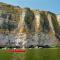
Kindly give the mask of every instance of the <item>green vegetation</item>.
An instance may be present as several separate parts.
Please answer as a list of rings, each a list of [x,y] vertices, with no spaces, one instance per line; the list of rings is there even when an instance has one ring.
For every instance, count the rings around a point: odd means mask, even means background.
[[[48,11],[46,15],[46,12],[42,11],[41,11],[40,16],[41,14],[41,18],[42,18],[40,22],[43,28],[43,32],[49,32],[50,28],[49,27],[49,21],[47,17]]]
[[[26,49],[26,52],[15,53],[11,53],[5,52],[2,50],[0,50],[0,60],[60,60],[60,49],[58,48],[42,48],[38,49],[32,48],[34,49]]]
[[[3,20],[5,21],[0,28],[1,29],[8,29],[10,31],[14,30],[14,28],[15,30],[18,24],[18,20],[20,20],[20,16],[19,13],[20,15],[20,11],[19,7],[15,6],[14,6],[0,2],[0,17],[5,19]],[[8,22],[6,22],[7,19]]]
[[[59,25],[57,21],[57,17],[54,15],[52,15],[51,18],[52,18],[52,22],[54,27],[55,32],[58,33],[59,33],[60,29]]]
[[[34,15],[33,10],[32,12],[29,8],[25,8],[27,11],[25,17],[25,22],[27,26],[29,29],[30,31],[32,28],[32,24],[34,19]]]
[[[17,24],[14,24],[10,22],[6,23],[5,21],[4,24],[2,26],[3,29],[8,29],[9,31],[14,30],[17,26]]]

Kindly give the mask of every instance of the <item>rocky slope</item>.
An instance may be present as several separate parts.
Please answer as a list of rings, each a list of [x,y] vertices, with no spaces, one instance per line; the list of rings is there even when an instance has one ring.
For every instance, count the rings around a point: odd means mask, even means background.
[[[60,14],[55,15],[57,16],[57,20],[60,27]]]
[[[14,45],[22,47],[28,47],[32,45],[35,46],[39,45],[38,46],[50,45],[48,46],[59,46],[60,44],[60,24],[59,26],[60,22],[58,22],[58,18],[57,15],[51,12],[47,11],[32,10],[29,8],[21,8],[18,6],[14,6],[2,3],[0,3],[0,46],[1,44],[4,45],[9,45],[16,46]]]

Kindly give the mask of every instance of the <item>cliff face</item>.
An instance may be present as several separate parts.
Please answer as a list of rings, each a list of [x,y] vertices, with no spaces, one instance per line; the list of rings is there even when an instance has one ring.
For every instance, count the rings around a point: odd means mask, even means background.
[[[57,20],[60,27],[60,15],[58,14],[59,15],[55,15],[57,16]]]
[[[1,40],[0,45],[3,44],[10,45],[14,46],[14,45],[22,47],[23,46],[24,47],[28,47],[32,45],[35,46],[39,45],[40,46],[48,45],[52,46],[56,46],[60,44],[57,42],[60,42],[59,39],[60,41],[60,24],[59,26],[60,22],[59,24],[58,21],[57,17],[54,13],[47,11],[32,10],[29,8],[24,8],[24,9],[17,6],[16,7],[14,6],[9,5],[5,4],[0,4],[0,42]],[[4,39],[4,43],[3,41]]]

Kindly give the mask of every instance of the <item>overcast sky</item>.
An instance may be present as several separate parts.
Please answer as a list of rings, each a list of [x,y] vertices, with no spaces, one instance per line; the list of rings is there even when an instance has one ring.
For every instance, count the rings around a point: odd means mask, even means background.
[[[16,5],[22,7],[29,7],[33,9],[37,9],[50,11],[56,13],[56,14],[60,14],[60,0],[0,0],[0,2],[4,2],[9,4]]]

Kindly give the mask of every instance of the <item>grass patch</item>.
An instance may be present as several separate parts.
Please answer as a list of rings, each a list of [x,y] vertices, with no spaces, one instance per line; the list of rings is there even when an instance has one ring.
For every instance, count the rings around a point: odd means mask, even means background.
[[[0,50],[0,60],[60,60],[60,48],[44,48],[38,49],[32,48],[34,49],[26,49],[26,52],[14,53],[9,53],[2,50]]]

